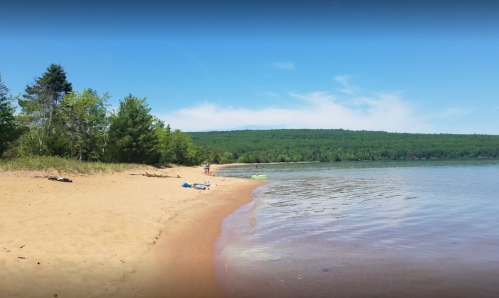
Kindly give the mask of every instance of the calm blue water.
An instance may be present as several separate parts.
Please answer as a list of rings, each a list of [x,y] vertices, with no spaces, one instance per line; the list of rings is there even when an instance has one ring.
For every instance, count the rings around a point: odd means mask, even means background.
[[[268,184],[253,191],[254,202],[242,207],[224,220],[221,235],[216,244],[219,254],[216,258],[218,280],[228,297],[499,297],[499,160],[473,160],[469,161],[426,161],[326,163],[266,165],[258,173],[269,175]],[[217,174],[224,176],[248,177],[256,171],[254,166],[228,166]]]

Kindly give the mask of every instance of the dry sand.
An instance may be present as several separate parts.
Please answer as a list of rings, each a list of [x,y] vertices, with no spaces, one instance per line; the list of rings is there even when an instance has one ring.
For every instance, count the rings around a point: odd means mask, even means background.
[[[51,173],[21,172],[0,172],[0,297],[220,297],[224,297],[215,280],[214,253],[214,242],[219,235],[222,219],[240,206],[251,201],[251,191],[263,183],[247,179],[225,178],[204,175],[201,167],[179,167],[159,170],[150,167],[148,173],[177,176],[182,178],[156,178],[133,174],[144,174],[143,170],[113,174],[69,175],[72,183],[50,181],[45,176]],[[215,185],[204,191],[181,187],[182,181],[201,182],[207,179]]]

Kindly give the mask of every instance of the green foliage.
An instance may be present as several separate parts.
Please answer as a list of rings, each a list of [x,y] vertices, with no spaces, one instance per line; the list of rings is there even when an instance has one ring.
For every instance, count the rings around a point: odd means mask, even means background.
[[[106,138],[107,120],[106,102],[109,97],[107,93],[101,97],[94,91],[90,89],[86,89],[81,92],[73,92],[63,96],[58,115],[58,119],[62,122],[61,130],[69,140],[70,144],[70,157],[73,158],[77,155],[79,160],[99,160],[103,155]]]
[[[23,125],[27,128],[21,142],[21,153],[26,154],[51,155],[63,155],[68,142],[66,138],[62,135],[61,124],[55,120],[59,104],[64,94],[69,94],[72,90],[72,85],[66,79],[66,73],[60,65],[51,64],[47,69],[43,76],[37,79],[33,85],[27,85],[22,99],[18,99],[18,104],[23,109],[19,118]]]
[[[5,151],[10,145],[10,143],[18,138],[21,132],[17,121],[14,116],[14,109],[11,104],[11,98],[8,94],[9,90],[4,84],[0,74],[0,158]]]
[[[203,149],[203,154],[206,158],[208,160],[212,163],[215,164],[225,164],[230,163],[237,159],[239,157],[236,157],[230,152],[226,149],[218,148],[206,147],[202,147]]]
[[[164,127],[164,122],[158,119],[154,119],[154,129],[159,141],[159,147],[160,156],[159,163],[163,164],[192,165],[198,165],[204,162],[205,158],[204,148],[200,147],[194,145],[189,135],[178,130],[171,132],[170,124]]]
[[[169,146],[169,152],[171,155],[171,159],[173,163],[180,164],[184,164],[187,160],[190,138],[179,130],[175,130],[170,137]]]
[[[422,134],[392,133],[369,131],[330,130],[322,129],[282,129],[280,130],[259,130],[200,132],[190,132],[193,142],[197,145],[206,147],[206,152],[210,154],[217,151],[219,155],[228,156],[231,162],[255,163],[264,162],[285,162],[314,161],[329,162],[338,161],[375,160],[441,159],[450,158],[499,158],[499,136],[487,135]]]
[[[277,157],[275,161],[278,162],[289,162],[290,160],[290,159],[287,155],[281,154],[278,156]]]
[[[36,96],[38,101],[49,106],[56,106],[62,99],[63,94],[69,94],[72,90],[72,84],[67,81],[66,73],[60,65],[52,64],[47,68],[47,70],[41,78],[37,79],[35,86],[27,86],[26,91],[26,98],[30,98],[32,96]]]
[[[159,151],[159,160],[158,162],[162,164],[167,164],[171,163],[171,159],[169,151],[169,146],[168,146],[170,139],[171,132],[170,125],[168,125],[165,129],[164,122],[159,119],[155,118],[154,121],[154,129],[158,139],[159,143],[158,149]]]
[[[188,134],[184,133],[177,129],[169,136],[166,155],[168,157],[164,158],[170,163],[182,165],[198,165],[202,163],[205,159],[204,149],[200,147],[195,146],[192,142],[191,138]]]
[[[140,99],[130,94],[120,102],[120,107],[116,114],[111,115],[110,119],[109,136],[109,160],[114,162],[137,163],[142,163],[151,164],[156,163],[159,159],[160,150],[158,134],[153,124],[154,118],[149,114],[150,110],[145,102],[146,98]]]
[[[14,110],[9,102],[8,90],[0,80],[0,104],[2,120],[0,124],[0,153],[9,147],[11,155],[30,158],[34,156],[57,156],[84,161],[100,161],[128,163],[199,165],[206,159],[205,149],[194,145],[189,135],[177,130],[172,133],[169,125],[151,115],[144,98],[140,99],[130,94],[121,101],[119,110],[109,116],[106,109],[106,103],[109,96],[106,92],[101,98],[93,89],[86,89],[81,92],[72,92],[72,84],[67,82],[65,72],[61,66],[53,64],[48,67],[46,72],[31,85],[27,86],[22,98],[16,97],[17,101],[22,110],[20,114],[13,117]],[[215,157],[216,162],[221,161],[228,162],[233,156],[217,153]],[[22,134],[12,147],[12,142],[21,134]]]

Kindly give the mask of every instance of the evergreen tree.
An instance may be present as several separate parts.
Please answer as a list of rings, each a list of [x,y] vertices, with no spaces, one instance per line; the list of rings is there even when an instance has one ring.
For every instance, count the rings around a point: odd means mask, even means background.
[[[51,64],[42,77],[36,79],[33,85],[27,85],[23,99],[18,101],[19,105],[22,109],[22,118],[28,128],[27,134],[23,143],[31,147],[22,149],[29,154],[49,155],[54,154],[60,155],[66,146],[60,143],[65,141],[58,126],[56,125],[61,123],[54,123],[54,117],[56,113],[63,95],[72,92],[72,85],[67,81],[64,69],[59,65]]]
[[[0,74],[0,157],[2,156],[6,149],[8,149],[9,143],[15,140],[19,137],[20,130],[17,122],[14,116],[14,109],[11,104],[11,98],[8,94],[9,90],[4,84]]]
[[[120,102],[120,107],[116,114],[110,116],[109,138],[109,160],[115,162],[138,163],[145,163],[150,164],[159,162],[159,140],[153,124],[153,116],[149,114],[150,110],[145,102],[146,98],[140,99],[130,94]]]

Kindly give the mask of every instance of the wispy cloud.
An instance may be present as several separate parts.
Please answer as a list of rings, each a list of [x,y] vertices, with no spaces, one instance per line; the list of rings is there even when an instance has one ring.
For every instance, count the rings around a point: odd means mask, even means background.
[[[430,127],[421,119],[415,116],[410,105],[397,94],[378,94],[371,97],[355,98],[360,104],[353,107],[338,103],[335,96],[327,92],[313,92],[311,93],[289,93],[289,99],[298,102],[291,108],[278,108],[272,107],[260,109],[255,109],[240,107],[222,107],[208,102],[189,108],[158,116],[168,121],[173,128],[188,131],[230,130],[248,127],[275,128],[324,128],[360,130],[381,130],[393,132],[425,132],[430,131]]]
[[[456,116],[469,115],[472,111],[472,109],[465,108],[459,107],[454,107],[447,109],[444,113],[445,116]]]
[[[343,86],[343,88],[338,89],[340,92],[351,95],[356,93],[360,90],[358,88],[350,84],[349,79],[352,77],[348,75],[340,75],[333,78]]]
[[[276,98],[280,98],[280,95],[278,93],[272,92],[264,92],[259,95],[261,96]]]
[[[293,70],[295,69],[295,65],[294,62],[287,61],[289,62],[275,62],[271,64],[272,67],[277,69],[288,70]]]

